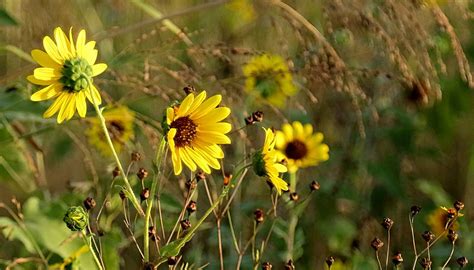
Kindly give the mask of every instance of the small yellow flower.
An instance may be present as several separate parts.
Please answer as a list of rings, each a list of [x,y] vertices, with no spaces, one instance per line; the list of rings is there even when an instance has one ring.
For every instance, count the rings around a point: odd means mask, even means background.
[[[440,207],[432,212],[427,218],[427,223],[430,227],[432,232],[437,236],[441,235],[443,232],[449,230],[447,229],[457,230],[458,225],[459,225],[456,219],[463,216],[463,214],[458,212],[453,208]]]
[[[32,57],[41,67],[35,69],[33,75],[26,77],[30,82],[39,85],[46,87],[34,93],[31,97],[31,101],[41,101],[55,98],[55,100],[43,115],[43,117],[48,118],[58,113],[57,122],[61,123],[65,120],[71,119],[77,110],[80,117],[85,117],[87,109],[86,97],[91,102],[98,105],[101,103],[100,93],[92,83],[94,77],[106,71],[107,65],[102,63],[95,64],[98,52],[95,48],[96,41],[90,41],[86,43],[86,33],[84,29],[80,31],[75,43],[72,36],[72,29],[69,30],[69,39],[59,26],[54,31],[54,40],[48,36],[44,37],[43,41],[43,45],[46,52],[36,49],[31,52]]]
[[[235,14],[235,19],[244,24],[249,22],[252,21],[255,17],[255,11],[253,6],[251,0],[231,0],[226,6],[229,10]]]
[[[297,90],[293,83],[292,76],[284,60],[280,56],[264,54],[265,55],[257,56],[251,59],[250,62],[243,67],[243,72],[246,78],[245,87],[247,92],[267,102],[280,108],[284,106],[287,98],[296,94]]]
[[[276,149],[280,151],[280,156],[284,158],[288,162],[287,166],[290,173],[296,172],[299,168],[303,168],[317,165],[321,162],[329,159],[329,146],[323,143],[323,134],[319,132],[314,134],[312,125],[308,124],[303,126],[300,122],[296,121],[291,124],[284,124],[281,131],[276,131]]]
[[[277,152],[274,148],[275,144],[275,137],[274,132],[270,129],[265,129],[264,127],[265,134],[266,134],[263,149],[254,154],[253,161],[253,168],[256,174],[262,177],[266,177],[269,182],[275,187],[279,195],[284,191],[288,190],[288,185],[283,179],[279,177],[279,173],[285,172],[287,171],[287,167],[277,162]]]
[[[230,140],[225,134],[231,130],[231,124],[219,121],[224,120],[231,112],[229,108],[225,107],[217,107],[221,101],[221,95],[214,95],[206,100],[206,91],[203,91],[196,96],[192,93],[187,96],[179,105],[167,109],[166,114],[166,123],[169,129],[166,134],[172,157],[172,161],[175,175],[181,174],[182,168],[182,161],[190,170],[195,171],[198,167],[206,173],[211,173],[211,168],[216,169],[220,169],[220,164],[218,160],[224,157],[224,153],[218,144],[231,144]]]
[[[134,138],[134,134],[133,125],[135,117],[134,113],[124,106],[122,106],[109,110],[108,110],[103,113],[108,131],[115,149],[119,153],[125,144]],[[107,142],[99,119],[93,118],[91,121],[91,126],[86,132],[90,144],[94,146],[105,156],[111,156],[112,152]]]

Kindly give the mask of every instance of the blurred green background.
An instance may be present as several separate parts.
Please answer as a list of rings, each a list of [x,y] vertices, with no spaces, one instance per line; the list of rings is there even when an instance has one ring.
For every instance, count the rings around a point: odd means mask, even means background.
[[[408,217],[411,205],[420,205],[422,210],[415,220],[416,237],[419,247],[423,246],[420,234],[431,227],[427,221],[432,213],[441,206],[451,207],[454,200],[466,203],[465,216],[460,219],[460,237],[453,257],[472,256],[474,233],[471,229],[474,212],[474,93],[460,67],[466,72],[463,54],[469,63],[474,59],[473,20],[473,1],[380,1],[376,0],[324,1],[285,1],[301,18],[270,1],[117,0],[1,0],[0,5],[0,201],[16,210],[10,198],[16,198],[32,237],[52,261],[60,262],[77,251],[81,243],[73,238],[70,245],[59,245],[71,235],[61,221],[67,206],[80,204],[85,197],[94,196],[100,205],[110,184],[113,159],[103,156],[90,144],[84,132],[90,125],[90,120],[77,118],[58,126],[54,119],[40,118],[48,104],[31,102],[28,96],[38,88],[25,80],[35,66],[29,55],[30,50],[42,47],[42,38],[58,26],[76,31],[86,29],[89,40],[97,40],[100,61],[109,64],[108,72],[95,80],[107,104],[128,106],[136,115],[134,126],[135,137],[122,150],[121,157],[128,162],[130,153],[138,150],[145,158],[131,170],[143,167],[153,170],[151,164],[158,141],[163,110],[171,101],[184,97],[182,88],[188,84],[223,96],[223,103],[233,109],[231,121],[235,130],[245,125],[243,119],[257,109],[266,113],[262,126],[279,128],[282,123],[295,120],[313,124],[316,130],[323,132],[330,149],[330,159],[318,166],[300,171],[298,192],[304,197],[309,193],[308,183],[316,179],[321,185],[300,218],[296,234],[294,261],[298,269],[322,269],[327,255],[335,256],[339,269],[377,269],[370,242],[376,236],[385,241],[385,232],[379,223],[386,216],[396,221],[392,231],[392,251],[400,250],[405,258],[404,268],[411,269],[413,255]],[[280,55],[287,60],[299,92],[281,110],[246,98],[242,67],[252,56],[263,52]],[[141,264],[139,255],[123,225],[120,200],[115,189],[102,221],[104,254],[109,269],[138,269]],[[266,184],[252,173],[248,173],[232,210],[236,229],[244,241],[251,235],[254,209],[271,207]],[[4,209],[0,211],[0,270],[14,258],[35,256],[33,244]],[[184,260],[197,267],[209,263],[205,269],[219,269],[215,224],[212,216],[184,251]],[[226,146],[225,170],[231,171],[239,160],[251,150],[258,148],[263,138],[260,126],[250,126],[232,134],[233,146]],[[282,206],[282,219],[278,220],[262,261],[270,261],[276,269],[282,269],[285,262],[286,211]],[[167,226],[172,226],[181,207],[184,180],[170,175],[162,199]],[[230,236],[228,224],[223,223],[225,266],[234,269],[237,258]],[[447,258],[451,245],[443,239],[432,250],[434,264],[439,265]],[[177,36],[161,21],[149,21],[162,15],[173,15],[170,22],[183,31]],[[79,256],[81,269],[93,269],[88,254]],[[209,203],[201,186],[198,202],[204,212]],[[252,257],[246,254],[241,269],[252,269]],[[345,65],[342,69],[328,47],[332,47]],[[34,263],[25,263],[12,269],[34,269]],[[211,187],[220,187],[222,179],[215,175]],[[318,30],[320,37],[304,21]],[[458,41],[453,41],[451,26]],[[264,232],[271,224],[264,223]],[[89,109],[88,118],[95,114]]]

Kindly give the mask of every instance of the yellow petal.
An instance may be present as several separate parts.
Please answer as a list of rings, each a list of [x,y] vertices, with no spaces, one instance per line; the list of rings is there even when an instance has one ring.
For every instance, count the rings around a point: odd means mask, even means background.
[[[81,91],[77,94],[76,99],[76,105],[77,111],[80,117],[84,117],[86,116],[87,108],[85,93],[82,91]]]
[[[185,164],[191,171],[195,171],[197,169],[196,165],[193,160],[189,155],[185,148],[180,148],[180,156],[182,160]]]
[[[190,107],[193,103],[194,99],[194,95],[191,93],[182,101],[176,114],[176,118],[185,116],[188,111]]]
[[[62,95],[65,95],[65,98],[61,105],[57,118],[57,123],[59,124],[63,122],[67,117],[68,116],[68,112],[67,110],[71,101],[72,100],[74,95],[70,93],[67,93]]]
[[[288,168],[287,170],[287,167],[281,164],[277,163],[275,163],[274,166],[277,170],[277,171],[281,173],[283,172],[287,172]]]
[[[77,55],[78,57],[85,58],[84,55],[85,42],[86,38],[86,34],[85,30],[81,30],[78,35],[76,43],[76,47]]]
[[[220,164],[217,159],[211,156],[210,154],[199,147],[195,147],[193,150],[197,152],[200,156],[204,158],[210,167],[216,169],[220,169]]]
[[[56,83],[54,84],[52,84],[36,92],[30,97],[30,100],[35,101],[41,101],[50,99],[56,97],[59,95],[62,89],[60,85]]]
[[[92,85],[86,89],[85,92],[87,98],[90,102],[94,104],[99,105],[101,104],[101,97],[99,92],[95,86],[93,85]]]
[[[58,51],[58,49],[56,45],[52,39],[50,37],[46,36],[43,40],[43,45],[46,52],[51,58],[53,60],[59,64],[62,65],[64,62],[64,60],[61,55]]]
[[[72,93],[69,101],[66,106],[65,111],[65,120],[69,120],[74,116],[76,109],[76,101],[77,93]]]
[[[98,63],[100,64],[96,64],[92,66],[93,74],[92,76],[96,76],[101,74],[102,73],[107,69],[107,65],[103,63]]]
[[[201,168],[205,173],[210,174],[211,172],[210,168],[209,167],[205,158],[200,155],[192,149],[188,147],[185,147],[184,149],[189,157],[195,162],[197,166]]]
[[[180,153],[178,149],[175,150],[177,151],[172,151],[172,161],[175,175],[179,175],[182,171],[182,164],[180,156]]]
[[[167,123],[168,125],[172,123],[173,122],[175,118],[174,113],[174,109],[170,107],[169,106],[166,110],[167,118]]]
[[[286,139],[284,133],[280,131],[277,131],[275,135],[275,145],[278,149],[282,149],[285,148],[286,143]]]
[[[62,59],[71,59],[73,55],[71,51],[70,50],[70,46],[69,41],[66,36],[62,29],[60,27],[56,27],[54,31],[54,36],[58,50],[59,53],[62,57]]]
[[[67,99],[67,94],[68,93],[64,92],[59,95],[59,96],[48,109],[44,112],[43,117],[45,118],[49,118],[53,116],[61,107],[65,99],[66,97]]]
[[[215,123],[220,121],[224,119],[229,115],[231,111],[229,108],[225,107],[218,107],[220,108],[215,108],[213,109],[205,115],[199,118],[191,118],[198,124]]]
[[[219,132],[224,134],[230,132],[232,127],[230,123],[226,123],[222,122],[220,123],[214,123],[206,124],[202,124],[197,127],[197,131],[210,131]]]
[[[188,114],[190,114],[194,112],[202,103],[206,97],[206,91],[202,91],[200,94],[195,97],[193,103],[190,107],[188,111]]]
[[[282,127],[282,130],[285,136],[285,139],[288,141],[292,141],[294,137],[292,126],[290,124],[284,123]]]
[[[304,131],[305,137],[309,137],[311,136],[313,132],[313,128],[311,124],[306,124],[304,127]]]
[[[34,75],[29,75],[28,77],[27,75],[27,80],[34,84],[39,85],[44,85],[44,86],[52,84],[58,81],[56,80],[40,80],[35,78]]]
[[[301,140],[304,140],[304,129],[302,124],[301,123],[301,122],[296,121],[294,122],[293,123],[293,129],[294,135],[293,133],[294,138],[297,138]]]
[[[34,71],[34,76],[36,79],[45,81],[52,80],[58,80],[62,76],[59,70],[52,68],[42,67],[40,68],[36,68]]]
[[[61,66],[56,62],[46,53],[40,50],[36,49],[31,51],[31,55],[34,60],[39,64],[44,67],[54,68],[55,69],[61,69]]]
[[[208,112],[217,107],[217,105],[221,102],[222,98],[222,96],[220,95],[216,95],[211,97],[205,101],[190,115],[191,119],[197,119],[207,114]]]
[[[175,151],[175,147],[174,138],[177,132],[177,130],[176,128],[172,128],[168,131],[167,136],[167,138],[169,146],[171,151]]]
[[[230,138],[223,134],[218,132],[207,131],[203,132],[202,131],[197,133],[197,136],[202,140],[209,143],[220,144],[230,144],[231,142]]]
[[[71,52],[73,56],[74,57],[78,56],[77,55],[74,43],[72,32],[72,27],[70,27],[69,32],[69,47]]]

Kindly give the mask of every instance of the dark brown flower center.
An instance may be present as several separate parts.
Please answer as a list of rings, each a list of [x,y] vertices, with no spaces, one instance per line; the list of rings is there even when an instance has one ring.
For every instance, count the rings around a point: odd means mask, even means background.
[[[307,155],[308,150],[305,143],[299,140],[294,140],[290,142],[286,146],[285,150],[285,154],[289,159],[293,159],[296,160],[301,159]]]
[[[121,137],[123,134],[125,130],[125,128],[122,122],[120,121],[113,120],[111,121],[107,121],[107,128],[110,134],[112,140],[119,141],[120,141]]]
[[[179,147],[189,146],[194,139],[195,139],[197,132],[197,125],[188,117],[181,117],[171,123],[170,128],[176,128],[177,130],[174,140],[176,146]]]

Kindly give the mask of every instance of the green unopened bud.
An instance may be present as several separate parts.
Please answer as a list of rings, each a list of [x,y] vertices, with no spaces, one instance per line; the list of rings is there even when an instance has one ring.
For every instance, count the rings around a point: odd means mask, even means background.
[[[253,155],[252,164],[254,171],[257,175],[262,177],[267,175],[267,172],[265,168],[265,161],[264,161],[262,152],[258,151]]]
[[[88,214],[83,207],[79,206],[73,206],[68,209],[63,219],[67,226],[71,231],[81,231],[87,227],[88,223]]]

